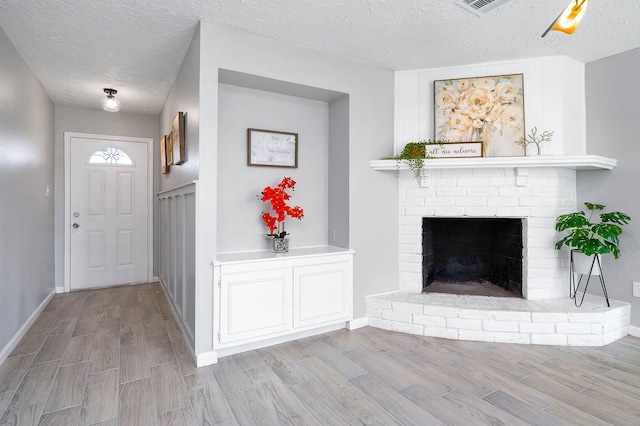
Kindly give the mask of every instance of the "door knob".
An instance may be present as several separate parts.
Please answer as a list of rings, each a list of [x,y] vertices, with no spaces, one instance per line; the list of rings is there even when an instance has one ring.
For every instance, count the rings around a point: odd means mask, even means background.
[[[79,228],[79,224],[77,223],[73,223],[72,227],[75,228]]]

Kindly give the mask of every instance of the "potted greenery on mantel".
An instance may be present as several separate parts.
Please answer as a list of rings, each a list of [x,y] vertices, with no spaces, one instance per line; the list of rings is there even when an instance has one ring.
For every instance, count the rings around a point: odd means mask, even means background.
[[[428,152],[425,145],[432,144],[436,144],[441,145],[447,141],[439,140],[433,141],[429,139],[428,141],[412,142],[408,142],[403,149],[401,153],[393,157],[384,159],[391,159],[396,160],[398,172],[399,172],[401,163],[405,163],[412,172],[419,186],[420,186],[424,175],[424,160],[427,159],[433,158]]]
[[[616,260],[620,257],[619,236],[623,233],[622,226],[628,224],[631,219],[627,214],[617,211],[605,213],[606,205],[584,202],[589,213],[588,217],[585,211],[579,211],[559,216],[556,220],[555,229],[560,232],[568,231],[567,235],[556,243],[555,248],[559,251],[563,246],[567,246],[590,258],[589,264],[595,264],[593,256],[611,253]],[[597,218],[593,218],[595,211],[602,211]]]

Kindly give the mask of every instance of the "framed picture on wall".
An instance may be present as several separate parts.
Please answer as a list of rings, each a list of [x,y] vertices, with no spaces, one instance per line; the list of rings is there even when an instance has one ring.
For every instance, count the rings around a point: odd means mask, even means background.
[[[451,142],[482,142],[482,151],[484,156],[524,156],[524,150],[517,143],[525,134],[524,109],[524,93],[523,74],[508,75],[442,80],[434,80],[434,119],[435,139]]]
[[[183,164],[185,160],[184,116],[183,112],[178,112],[174,119],[172,123],[172,132],[173,136],[172,141],[173,160],[172,165],[178,165]]]
[[[298,134],[287,132],[258,129],[248,128],[248,150],[247,161],[249,166],[265,166],[294,168],[298,168]]]
[[[173,165],[173,131],[166,136],[166,152],[167,164],[168,166]]]
[[[165,174],[169,173],[169,167],[167,163],[167,135],[164,135],[160,140],[160,160],[161,174]]]

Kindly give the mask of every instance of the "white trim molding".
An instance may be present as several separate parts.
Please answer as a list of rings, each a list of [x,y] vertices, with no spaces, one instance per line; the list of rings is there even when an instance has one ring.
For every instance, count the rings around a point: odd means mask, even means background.
[[[40,304],[33,312],[21,327],[0,352],[0,364],[3,363],[25,335],[56,293],[56,289],[54,289]]]
[[[630,325],[629,327],[628,334],[635,337],[640,337],[640,327],[632,326]]]
[[[543,156],[502,157],[460,158],[447,158],[425,159],[424,166],[425,170],[436,169],[468,169],[491,168],[564,168],[578,170],[611,170],[618,164],[616,159],[594,155],[557,155]],[[370,160],[370,167],[375,170],[388,171],[406,170],[410,168],[405,161],[389,160]]]
[[[358,318],[347,322],[347,324],[346,328],[351,331],[368,326],[368,320],[367,316],[362,318]]]

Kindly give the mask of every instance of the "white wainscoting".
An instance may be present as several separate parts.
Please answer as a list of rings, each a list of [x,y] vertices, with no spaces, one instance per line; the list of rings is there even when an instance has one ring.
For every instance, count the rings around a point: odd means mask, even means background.
[[[180,326],[192,349],[195,347],[194,337],[195,329],[195,254],[196,222],[196,198],[197,180],[178,188],[163,192],[158,194],[159,221],[158,238],[159,245],[158,266],[158,275],[176,315]]]

